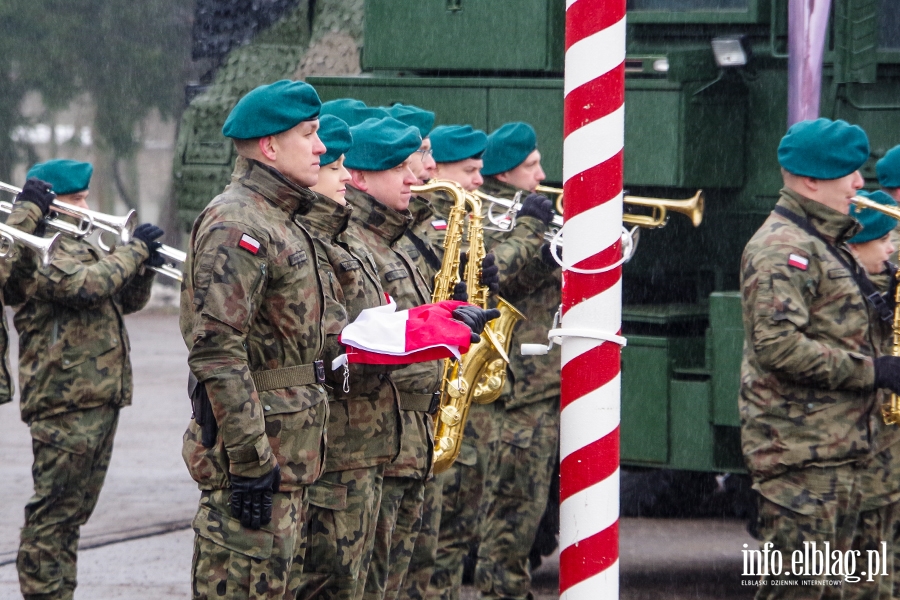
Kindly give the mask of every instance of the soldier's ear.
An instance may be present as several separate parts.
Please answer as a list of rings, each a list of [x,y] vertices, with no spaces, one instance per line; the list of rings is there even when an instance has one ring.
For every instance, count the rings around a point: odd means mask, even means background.
[[[258,139],[258,148],[263,157],[271,161],[275,161],[277,157],[277,142],[274,136],[265,136]]]
[[[368,192],[368,186],[366,176],[366,172],[354,169],[348,169],[351,179],[351,185],[357,189],[364,192]]]

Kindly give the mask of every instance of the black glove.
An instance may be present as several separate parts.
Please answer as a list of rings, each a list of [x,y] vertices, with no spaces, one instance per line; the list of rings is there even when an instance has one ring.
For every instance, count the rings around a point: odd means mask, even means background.
[[[232,516],[239,519],[244,527],[251,529],[259,529],[271,521],[273,501],[273,493],[278,491],[281,479],[280,468],[276,463],[275,468],[267,474],[257,478],[251,478],[231,475],[232,492],[230,499],[231,512]]]
[[[471,339],[471,343],[475,343],[480,340],[480,335],[488,321],[492,320],[500,316],[500,311],[497,309],[482,309],[471,305],[467,305],[456,308],[452,313],[453,318],[467,325],[472,330]]]
[[[522,217],[529,216],[534,217],[540,220],[546,225],[551,223],[553,216],[553,203],[545,196],[541,194],[533,193],[525,198],[519,211],[517,216]]]
[[[29,178],[16,198],[16,202],[30,202],[34,204],[41,210],[42,216],[46,216],[49,212],[52,201],[56,198],[56,194],[52,190],[52,186],[48,183],[36,178]]]
[[[481,285],[487,287],[491,293],[498,293],[500,281],[499,274],[499,268],[495,264],[495,257],[493,253],[488,253],[482,261],[481,276],[480,281]]]
[[[900,357],[888,356],[882,356],[874,360],[875,378],[875,389],[884,388],[891,390],[894,393],[900,394]]]
[[[541,259],[544,264],[548,267],[552,269],[556,269],[560,267],[559,263],[557,262],[552,253],[550,243],[545,243],[541,248]]]
[[[155,241],[148,244],[148,248],[150,251],[150,255],[144,262],[145,265],[156,268],[162,267],[166,261],[164,256],[160,254],[159,249],[162,245],[161,242]]]
[[[466,302],[468,301],[467,284],[461,281],[454,286],[453,293],[450,300]]]
[[[154,248],[151,248],[151,242],[153,242],[164,235],[164,231],[155,225],[149,223],[145,223],[137,226],[134,231],[132,237],[145,243],[152,253]],[[160,246],[156,246],[157,249]]]

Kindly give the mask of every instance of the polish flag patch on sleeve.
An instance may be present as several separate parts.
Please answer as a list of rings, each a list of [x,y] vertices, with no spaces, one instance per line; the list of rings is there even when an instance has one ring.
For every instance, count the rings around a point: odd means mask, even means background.
[[[243,234],[239,242],[239,247],[245,249],[255,256],[258,252],[260,247],[260,242],[254,238],[246,234]]]
[[[432,221],[431,226],[436,230],[447,230],[447,221],[442,219]]]
[[[809,259],[793,253],[789,255],[788,265],[799,269],[804,271],[808,269]]]

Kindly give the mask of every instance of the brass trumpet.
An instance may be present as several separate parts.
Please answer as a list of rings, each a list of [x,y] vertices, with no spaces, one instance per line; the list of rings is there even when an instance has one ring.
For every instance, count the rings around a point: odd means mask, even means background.
[[[676,200],[657,198],[649,198],[634,196],[624,196],[623,203],[635,206],[651,207],[653,211],[651,215],[623,214],[623,222],[646,228],[660,228],[666,226],[668,219],[668,211],[681,213],[689,217],[694,227],[698,227],[702,222],[705,202],[703,191],[699,190],[693,197],[683,200]]]
[[[57,215],[46,219],[47,226],[72,237],[82,239],[96,232],[101,233],[91,241],[102,251],[111,252],[113,248],[103,240],[102,232],[114,234],[120,244],[131,242],[137,219],[136,211],[131,210],[124,216],[111,215],[61,202],[55,199],[51,202],[51,212]],[[171,262],[185,263],[186,254],[178,249],[163,245],[157,251]],[[161,267],[148,267],[153,271],[181,282],[183,277],[181,270],[170,264],[166,264]],[[21,192],[20,188],[0,181],[0,190],[16,194]],[[11,213],[13,208],[12,202],[0,202],[0,212]],[[75,219],[77,223],[73,224],[59,218],[58,215],[65,215]]]
[[[900,207],[893,207],[880,204],[864,197],[857,196],[851,199],[851,203],[860,209],[872,209],[900,221]],[[882,405],[882,415],[884,423],[888,425],[900,425],[900,396],[892,392],[889,402]],[[894,319],[892,325],[893,333],[892,356],[900,356],[900,286],[897,286],[894,299],[895,303]]]
[[[535,192],[544,194],[550,196],[555,196],[554,205],[556,212],[561,215],[564,215],[563,203],[564,189],[549,186],[539,185],[535,188]]]
[[[631,196],[624,196],[623,203],[631,205],[653,208],[651,215],[623,214],[623,222],[643,228],[662,228],[668,223],[668,211],[681,213],[689,217],[696,228],[702,223],[704,207],[704,195],[701,189],[694,196],[685,200],[677,200]],[[472,193],[488,206],[487,218],[493,225],[492,230],[508,231],[514,227],[516,216],[522,205],[520,192],[512,199],[497,198],[477,190]],[[555,214],[552,219],[549,230],[544,236],[549,241],[555,237],[564,223],[563,215]],[[538,191],[559,192],[556,203],[561,204],[562,190],[538,185]],[[493,209],[494,205],[507,209],[502,213],[495,213]]]

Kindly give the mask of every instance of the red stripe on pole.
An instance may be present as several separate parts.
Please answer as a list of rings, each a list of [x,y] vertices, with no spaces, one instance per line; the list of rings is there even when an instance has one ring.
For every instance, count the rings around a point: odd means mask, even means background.
[[[560,557],[559,588],[561,592],[607,569],[615,563],[618,557],[618,521],[605,530],[561,550]]]
[[[567,9],[566,16],[566,51],[577,42],[590,36],[615,24],[625,17],[625,7],[624,2],[593,2],[582,0],[576,2]]]
[[[564,207],[564,215],[566,219],[571,219],[583,212],[613,199],[622,191],[623,163],[623,150],[604,162],[574,176],[565,182]]]
[[[620,355],[618,345],[613,343],[604,343],[572,359],[563,366],[561,372],[561,410],[565,409],[568,405],[613,380],[620,370]]]
[[[619,467],[619,427],[606,436],[572,453],[561,461],[560,470],[560,502],[612,476]]]
[[[601,76],[572,90],[564,99],[564,123],[563,138],[567,137],[571,133],[592,122],[596,121],[621,107],[624,101],[624,83],[625,77],[624,62],[615,68]]]
[[[569,272],[563,273],[563,291],[562,296],[563,314],[575,305],[600,294],[615,285],[621,278],[621,265],[607,272],[593,275],[586,275]],[[616,242],[614,246],[605,249],[597,254],[576,264],[577,268],[590,269],[598,268],[613,263],[621,257],[620,242]]]

